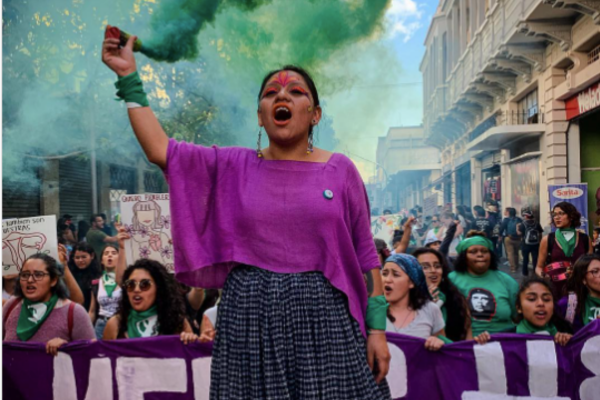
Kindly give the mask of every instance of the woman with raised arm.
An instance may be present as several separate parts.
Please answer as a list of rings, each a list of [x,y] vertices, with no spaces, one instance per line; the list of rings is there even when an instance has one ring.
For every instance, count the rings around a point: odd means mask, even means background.
[[[356,168],[347,157],[313,147],[313,127],[319,123],[322,112],[316,87],[309,74],[301,68],[289,66],[266,74],[258,94],[257,120],[259,128],[258,149],[206,147],[168,139],[149,106],[132,52],[135,36],[121,49],[118,39],[106,38],[103,47],[103,60],[118,76],[118,95],[126,102],[132,127],[149,160],[164,169],[169,181],[177,279],[193,287],[224,288],[218,311],[211,375],[211,399],[321,398],[334,399],[390,399],[390,393],[384,379],[388,371],[390,356],[385,335],[387,304],[383,295],[379,261],[370,230],[370,217],[365,187]],[[368,298],[363,274],[372,274],[374,285],[372,296]],[[268,135],[269,147],[260,148],[262,129]]]

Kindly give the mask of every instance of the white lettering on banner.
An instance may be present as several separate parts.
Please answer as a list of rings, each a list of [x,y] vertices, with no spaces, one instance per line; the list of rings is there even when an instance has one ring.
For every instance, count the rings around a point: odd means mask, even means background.
[[[557,397],[557,381],[558,369],[554,342],[548,341],[527,341],[528,366],[529,374],[529,388],[531,396],[513,396],[507,394],[507,382],[503,352],[500,342],[494,342],[483,345],[475,345],[474,348],[479,386],[479,391],[465,391],[462,395],[462,400],[569,400],[569,397]],[[540,353],[549,351],[552,345],[551,356]],[[549,388],[542,388],[542,385],[549,385]],[[542,376],[547,372],[551,377]]]
[[[59,351],[56,357],[54,357],[53,364],[54,375],[53,380],[53,399],[70,400],[77,400],[77,395],[75,378],[71,356]]]
[[[194,387],[194,400],[209,400],[210,388],[210,373],[211,367],[212,357],[207,357],[203,358],[197,358],[192,361],[192,367]]]
[[[408,382],[406,356],[403,351],[398,347],[388,341],[388,346],[391,357],[387,381],[389,386],[392,398],[401,398],[406,396],[408,389]],[[393,379],[389,379],[389,377],[393,377]]]
[[[172,358],[162,359],[154,358],[118,357],[116,365],[116,377],[118,385],[119,400],[144,400],[144,394],[151,392],[172,392],[185,393],[187,390],[187,372],[185,359],[179,358]]]
[[[85,400],[113,400],[113,394],[112,369],[110,358],[105,357],[90,360],[89,382]],[[54,360],[53,399],[70,400],[77,400],[77,395],[74,371],[71,357],[65,353],[59,351]]]
[[[600,86],[595,88],[590,88],[587,92],[583,92],[578,95],[578,99],[579,111],[580,114],[584,113],[592,109],[600,106]]]
[[[555,344],[553,341],[527,341],[527,354],[529,377],[528,383],[531,396],[536,396],[546,398],[557,396],[558,390],[558,367]]]
[[[588,378],[582,382],[579,391],[581,400],[591,400],[598,399],[600,392],[600,336],[596,336],[586,341],[581,352],[581,360],[584,366],[592,372],[596,376]]]
[[[111,360],[107,357],[104,358],[92,359],[90,365],[90,377],[88,387],[86,394],[85,400],[113,400],[113,392],[112,369]]]

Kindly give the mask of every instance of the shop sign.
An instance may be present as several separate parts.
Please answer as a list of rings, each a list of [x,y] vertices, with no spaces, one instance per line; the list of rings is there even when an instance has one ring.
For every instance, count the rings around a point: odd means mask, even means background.
[[[581,92],[577,95],[567,99],[565,103],[566,107],[566,115],[568,120],[575,118],[591,110],[598,108],[600,109],[600,83],[598,83]]]
[[[588,228],[588,195],[587,197],[588,190],[587,183],[582,183],[578,184],[548,185],[548,188],[550,196],[550,210],[559,202],[567,202],[573,204],[582,215],[580,229],[587,232]]]

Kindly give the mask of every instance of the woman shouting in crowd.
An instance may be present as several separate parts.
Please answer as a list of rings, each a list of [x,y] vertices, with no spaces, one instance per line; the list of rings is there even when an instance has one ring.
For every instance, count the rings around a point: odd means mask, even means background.
[[[149,106],[132,51],[134,40],[134,35],[121,49],[118,39],[106,38],[103,47],[103,62],[118,75],[118,96],[126,102],[131,125],[148,159],[163,169],[168,177],[175,253],[176,278],[191,287],[223,288],[216,324],[216,333],[211,370],[211,399],[321,398],[336,399],[390,399],[390,393],[384,378],[388,372],[390,356],[385,335],[387,305],[382,291],[380,265],[371,234],[368,202],[364,185],[356,168],[348,157],[313,147],[313,129],[320,121],[322,112],[316,87],[310,75],[300,67],[288,66],[266,74],[258,92],[257,121],[259,128],[257,149],[206,147],[169,139]],[[368,298],[363,274],[373,274],[373,294]],[[263,129],[268,139],[268,147],[260,146]]]

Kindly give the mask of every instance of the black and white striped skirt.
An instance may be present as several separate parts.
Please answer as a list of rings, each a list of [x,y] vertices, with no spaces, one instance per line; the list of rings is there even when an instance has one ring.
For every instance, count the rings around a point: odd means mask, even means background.
[[[210,395],[211,400],[265,399],[292,400],[326,399],[331,400],[389,400],[391,396],[386,382],[377,385],[366,360],[366,343],[358,324],[349,312],[345,295],[333,287],[320,272],[290,274],[276,273],[253,267],[241,266],[234,269],[227,278],[218,310],[215,342],[212,361]]]

